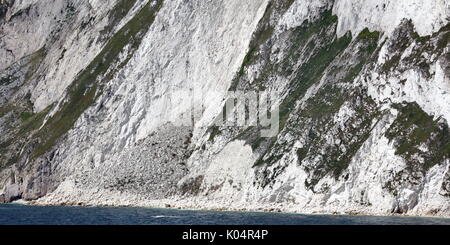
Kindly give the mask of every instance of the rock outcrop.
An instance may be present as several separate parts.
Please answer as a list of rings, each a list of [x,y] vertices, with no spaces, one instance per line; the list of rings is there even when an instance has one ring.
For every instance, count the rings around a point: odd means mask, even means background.
[[[32,1],[15,0],[0,2],[0,203],[19,199],[34,200],[42,204],[142,205],[201,208],[255,209],[306,212],[433,215],[450,217],[450,5],[447,1],[293,0],[217,1],[110,0],[94,1],[72,0]],[[225,107],[233,97],[235,91],[271,93],[270,111],[279,115],[278,129],[274,137],[263,137],[260,132],[265,129],[257,124],[234,126],[231,114],[253,106],[241,100],[230,111]],[[224,111],[228,124],[216,125]]]

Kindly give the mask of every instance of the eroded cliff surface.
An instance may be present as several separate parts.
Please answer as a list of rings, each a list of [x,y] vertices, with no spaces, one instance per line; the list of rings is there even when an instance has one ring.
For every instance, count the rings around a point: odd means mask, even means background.
[[[423,1],[271,0],[243,1],[165,1],[161,0],[139,1],[109,0],[96,1],[70,0],[29,1],[7,0],[0,3],[0,133],[0,201],[33,200],[45,204],[142,205],[214,208],[278,209],[301,212],[331,212],[399,213],[450,216],[450,4],[444,0]],[[262,91],[276,94],[271,108],[279,107],[279,130],[275,137],[262,137],[258,126],[245,127],[215,126],[215,121],[234,91]],[[191,113],[197,115],[190,125],[178,126],[175,120]],[[178,91],[197,91],[194,96]]]

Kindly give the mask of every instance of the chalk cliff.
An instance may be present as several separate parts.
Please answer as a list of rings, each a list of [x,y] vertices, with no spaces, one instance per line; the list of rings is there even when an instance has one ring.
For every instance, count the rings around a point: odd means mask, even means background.
[[[450,3],[445,0],[352,0],[213,0],[209,1],[159,0],[2,0],[0,6],[0,201],[7,202],[22,199],[44,204],[70,204],[175,206],[191,208],[270,209],[304,212],[435,215],[450,217]],[[241,127],[215,124],[234,91],[274,93],[270,106],[279,116],[279,129],[274,137],[262,137],[260,126]],[[186,126],[177,123],[181,117],[192,119]],[[239,110],[237,104],[231,112]]]

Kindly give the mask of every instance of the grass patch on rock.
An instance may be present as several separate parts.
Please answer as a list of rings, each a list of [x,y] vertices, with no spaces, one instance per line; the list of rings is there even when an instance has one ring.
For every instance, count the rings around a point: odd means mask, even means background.
[[[398,117],[387,131],[385,135],[390,141],[393,141],[396,149],[396,154],[401,156],[405,159],[412,170],[425,172],[437,164],[443,163],[445,159],[450,158],[450,131],[447,122],[444,122],[441,118],[434,120],[434,118],[422,110],[416,102],[393,105],[399,112]]]

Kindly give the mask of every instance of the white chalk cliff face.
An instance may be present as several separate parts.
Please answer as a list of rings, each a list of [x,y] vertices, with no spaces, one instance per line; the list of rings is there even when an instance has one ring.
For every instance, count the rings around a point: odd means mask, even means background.
[[[21,199],[46,204],[137,205],[199,208],[258,209],[304,212],[436,215],[450,217],[450,4],[445,0],[420,1],[322,0],[187,1],[177,0],[59,0],[37,1],[2,0],[0,8],[0,203]],[[259,126],[245,127],[215,126],[215,121],[233,91],[254,91],[277,92],[272,104],[279,106],[280,125],[278,135],[270,138],[261,137]],[[193,116],[190,126],[176,124],[178,118]]]

